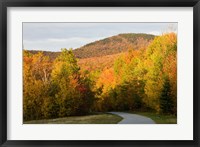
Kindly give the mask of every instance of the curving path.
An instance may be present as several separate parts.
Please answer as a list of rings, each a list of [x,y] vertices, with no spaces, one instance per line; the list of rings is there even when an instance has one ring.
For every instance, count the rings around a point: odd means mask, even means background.
[[[155,124],[155,122],[151,119],[147,117],[135,114],[128,113],[122,112],[109,112],[109,113],[117,115],[123,118],[122,121],[121,121],[117,124]]]

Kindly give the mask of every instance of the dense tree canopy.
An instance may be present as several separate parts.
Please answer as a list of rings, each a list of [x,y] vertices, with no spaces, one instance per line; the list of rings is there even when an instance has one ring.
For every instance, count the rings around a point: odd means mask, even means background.
[[[28,54],[25,50],[24,53],[24,93],[23,91],[24,97],[24,101],[23,105],[24,109],[24,119],[26,120],[46,118],[62,117],[66,116],[75,115],[82,115],[89,112],[91,106],[93,102],[93,94],[90,89],[89,85],[86,83],[86,79],[81,78],[79,71],[79,67],[78,67],[76,59],[71,50],[62,49],[62,53],[58,56],[54,62],[49,62],[49,64],[45,64],[48,60],[47,57],[40,53],[34,55]],[[48,70],[45,70],[47,65],[50,66],[46,77],[45,73]]]
[[[23,52],[23,97],[24,120],[29,120],[45,118],[52,118],[69,116],[74,115],[83,115],[94,111],[98,111],[102,112],[107,111],[120,111],[148,109],[155,111],[158,113],[171,114],[177,114],[177,35],[174,33],[168,33],[154,38],[154,36],[145,36],[147,40],[142,39],[140,38],[132,40],[130,34],[122,35],[122,36],[130,41],[135,41],[135,45],[126,46],[126,51],[121,53],[110,55],[95,57],[84,59],[78,59],[76,58],[72,49],[62,49],[60,54],[56,58],[52,60],[42,52],[35,53],[33,54],[25,50]],[[88,46],[95,46],[93,44]]]

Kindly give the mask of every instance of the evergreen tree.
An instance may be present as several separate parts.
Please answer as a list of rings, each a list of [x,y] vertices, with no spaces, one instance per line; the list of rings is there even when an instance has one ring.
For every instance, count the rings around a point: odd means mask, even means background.
[[[171,93],[170,83],[168,78],[166,78],[164,84],[160,99],[160,109],[161,113],[168,114],[172,112],[173,106],[173,102],[172,98]]]

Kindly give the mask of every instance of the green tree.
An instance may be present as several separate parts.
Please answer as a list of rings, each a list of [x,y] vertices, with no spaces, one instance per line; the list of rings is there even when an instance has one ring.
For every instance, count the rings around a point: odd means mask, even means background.
[[[80,115],[84,114],[88,112],[91,106],[92,93],[91,92],[88,85],[85,83],[86,81],[80,77],[79,66],[77,65],[77,61],[71,49],[70,50],[64,49],[63,48],[61,53],[54,62],[54,64],[52,74],[52,83],[56,85],[57,85],[58,90],[55,94],[56,103],[59,107],[59,110],[58,115],[61,117],[73,115]]]
[[[160,103],[161,113],[168,114],[172,113],[173,109],[173,100],[171,94],[170,82],[168,78],[166,78],[164,84],[160,99]]]
[[[144,62],[145,67],[147,72],[144,79],[145,79],[145,98],[143,99],[145,104],[149,107],[159,112],[161,111],[160,100],[160,99],[166,76],[170,77],[170,87],[174,87],[173,93],[174,92],[176,92],[175,88],[177,87],[173,85],[177,84],[176,83],[171,81],[176,81],[176,64],[172,65],[173,64],[169,64],[169,59],[176,59],[177,42],[175,33],[168,33],[170,34],[165,34],[161,36],[156,37],[153,41],[148,47],[145,53],[146,59]],[[170,65],[172,68],[171,69],[167,68]],[[174,94],[174,99],[176,99],[176,94]],[[176,63],[176,60],[174,60],[173,63]]]

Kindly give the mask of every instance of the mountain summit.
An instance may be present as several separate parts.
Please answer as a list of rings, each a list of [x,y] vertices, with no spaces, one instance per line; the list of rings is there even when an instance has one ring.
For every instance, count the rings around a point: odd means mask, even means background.
[[[153,40],[155,36],[150,34],[146,34],[138,33],[140,34],[132,33],[128,33],[126,34],[121,34],[114,36],[110,37],[100,40],[87,44],[82,47],[73,50],[74,53],[77,58],[83,58],[98,57],[102,56],[115,54],[126,51],[131,48],[136,50],[138,49],[147,47],[149,43]]]

